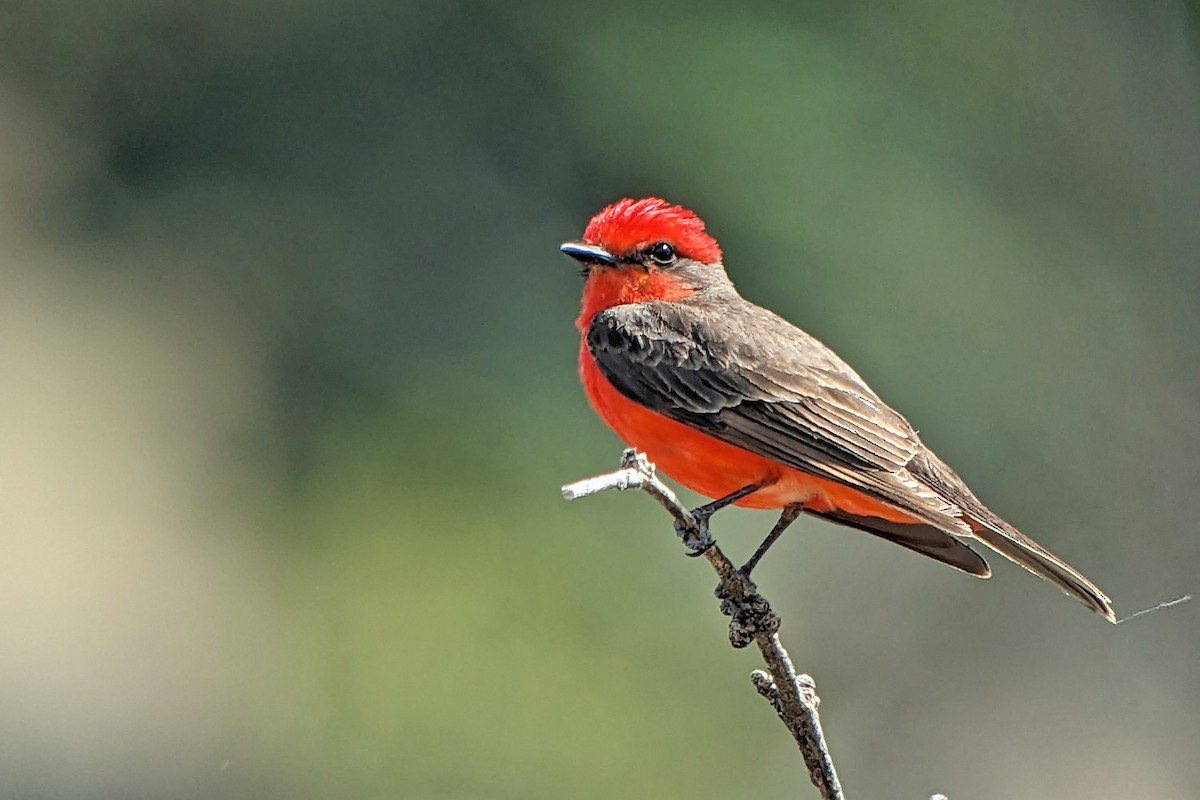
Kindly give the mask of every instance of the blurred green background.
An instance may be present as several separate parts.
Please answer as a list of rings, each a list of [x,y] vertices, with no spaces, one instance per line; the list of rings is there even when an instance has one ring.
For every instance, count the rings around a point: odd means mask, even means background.
[[[578,278],[556,248],[604,204],[624,195],[659,194],[697,209],[719,240],[741,291],[801,324],[843,354],[998,511],[1097,580],[1125,614],[1200,588],[1200,386],[1200,18],[1194,3],[1072,0],[981,2],[563,3],[7,1],[0,5],[0,790],[2,798],[700,798],[812,796],[799,756],[746,677],[758,657],[729,649],[707,566],[683,558],[664,514],[642,497],[610,495],[566,505],[559,484],[615,467],[621,445],[589,411],[575,377]],[[848,793],[861,798],[1181,798],[1200,797],[1200,603],[1112,626],[1009,564],[983,583],[854,532],[807,520],[783,540],[759,574],[798,666],[817,677],[830,742]],[[733,510],[715,528],[733,556],[748,554],[772,516]]]

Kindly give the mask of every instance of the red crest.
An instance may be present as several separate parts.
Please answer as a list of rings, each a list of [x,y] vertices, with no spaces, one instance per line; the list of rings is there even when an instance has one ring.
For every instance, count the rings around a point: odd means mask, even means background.
[[[614,255],[621,256],[663,240],[672,244],[680,255],[706,263],[718,262],[721,257],[721,250],[717,243],[705,230],[704,222],[690,210],[655,197],[638,199],[624,198],[606,207],[591,219],[584,232],[584,241],[589,244],[603,247]]]

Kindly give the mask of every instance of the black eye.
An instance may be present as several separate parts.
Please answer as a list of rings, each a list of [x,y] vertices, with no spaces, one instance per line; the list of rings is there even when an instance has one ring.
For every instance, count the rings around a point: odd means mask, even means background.
[[[675,248],[669,243],[664,241],[660,241],[649,248],[649,257],[656,263],[660,265],[669,265],[675,262],[676,258]]]

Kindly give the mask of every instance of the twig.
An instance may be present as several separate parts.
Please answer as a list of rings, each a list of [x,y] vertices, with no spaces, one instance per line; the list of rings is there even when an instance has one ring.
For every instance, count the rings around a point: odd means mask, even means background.
[[[653,466],[644,455],[632,450],[626,450],[617,471],[575,482],[562,488],[564,498],[573,500],[608,490],[640,489],[650,495],[674,517],[676,532],[692,555],[704,555],[717,574],[720,582],[717,592],[722,601],[722,611],[731,617],[730,640],[735,647],[745,647],[752,641],[758,646],[768,669],[754,671],[751,676],[756,689],[772,706],[797,743],[814,785],[819,791],[823,800],[845,800],[824,737],[817,710],[819,703],[813,679],[805,674],[797,675],[789,657],[778,638],[779,619],[751,581],[745,578],[719,548],[709,534],[706,520],[699,520],[681,503],[672,490],[658,479]]]

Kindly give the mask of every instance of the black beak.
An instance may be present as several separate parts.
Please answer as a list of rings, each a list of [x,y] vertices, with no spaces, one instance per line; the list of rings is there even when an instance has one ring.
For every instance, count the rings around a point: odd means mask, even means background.
[[[560,247],[561,252],[565,253],[585,265],[596,264],[611,267],[615,267],[618,263],[616,258],[601,247],[588,245],[582,242],[572,241],[563,243]]]

